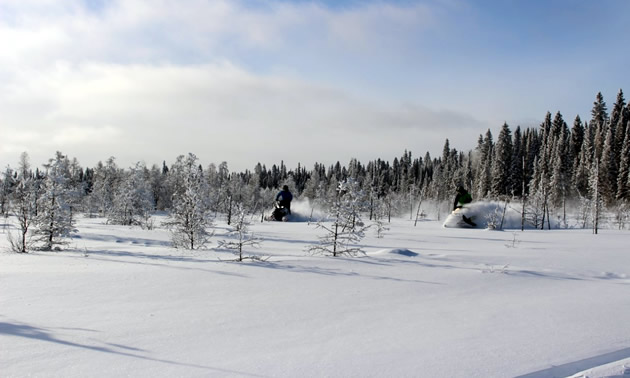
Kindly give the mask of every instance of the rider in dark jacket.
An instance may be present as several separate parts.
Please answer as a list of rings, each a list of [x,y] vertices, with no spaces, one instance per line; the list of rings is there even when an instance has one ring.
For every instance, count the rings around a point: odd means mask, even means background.
[[[464,205],[472,202],[472,196],[468,193],[464,187],[460,185],[457,190],[457,194],[454,201],[453,210],[455,210],[464,206]]]
[[[276,200],[281,207],[285,207],[288,211],[288,214],[291,214],[291,208],[290,210],[291,203],[293,196],[289,189],[287,185],[284,185],[281,191],[277,194],[276,199]]]

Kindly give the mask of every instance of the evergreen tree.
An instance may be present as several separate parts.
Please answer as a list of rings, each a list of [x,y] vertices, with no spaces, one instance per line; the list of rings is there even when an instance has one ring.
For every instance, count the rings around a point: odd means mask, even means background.
[[[573,173],[577,169],[579,162],[579,157],[583,142],[584,136],[584,127],[580,118],[578,114],[575,119],[571,131],[570,135],[569,154],[569,161],[571,165],[571,170]]]
[[[615,155],[613,128],[608,128],[606,137],[599,166],[599,172],[600,178],[599,188],[602,199],[606,204],[610,206],[616,198],[617,190],[617,176],[618,172],[617,159]]]
[[[599,170],[599,163],[597,159],[593,159],[593,164],[590,173],[589,181],[589,185],[591,208],[591,216],[593,224],[593,233],[596,234],[598,233],[599,225],[600,218],[603,207],[603,202],[601,196],[600,188],[601,178]]]
[[[491,194],[495,197],[502,196],[510,194],[511,188],[511,175],[513,151],[513,146],[510,128],[506,123],[504,123],[497,139],[494,149],[494,157],[492,161],[491,174]]]
[[[484,138],[480,137],[478,148],[479,157],[476,182],[477,188],[476,186],[477,198],[483,198],[488,194],[491,188],[491,173],[493,150],[494,145],[491,131],[488,129]]]
[[[617,178],[617,189],[616,198],[625,202],[630,201],[630,133],[628,130],[630,127],[630,121],[628,121],[625,126],[624,131],[625,136],[622,145],[620,154],[618,175]]]
[[[609,127],[612,128],[614,139],[615,137],[613,148],[615,152],[615,157],[618,159],[620,155],[621,147],[623,140],[623,136],[625,125],[624,114],[625,116],[625,108],[626,104],[622,89],[620,89],[617,95],[617,98],[610,115]]]
[[[94,183],[90,201],[91,205],[95,206],[98,211],[102,216],[106,216],[112,207],[114,195],[114,190],[119,186],[121,171],[116,164],[114,157],[110,157],[104,166],[101,162],[98,163],[94,173]]]
[[[587,196],[589,188],[589,180],[593,159],[593,151],[590,137],[584,137],[578,160],[578,165],[574,172],[573,179],[573,185],[578,194],[583,197]]]
[[[4,172],[0,188],[0,214],[4,215],[8,215],[9,211],[10,197],[12,192],[15,185],[14,174],[13,170],[8,166],[7,166]]]
[[[591,113],[592,117],[590,124],[591,130],[593,134],[593,145],[595,158],[599,161],[601,158],[604,144],[608,129],[608,116],[606,104],[604,101],[603,95],[599,92],[596,97]]]
[[[514,132],[513,145],[513,149],[511,161],[511,168],[510,183],[508,188],[508,192],[513,192],[515,196],[519,197],[524,195],[523,191],[524,169],[523,165],[524,161],[523,148],[523,139],[520,126],[518,126]]]
[[[570,184],[570,177],[568,149],[568,137],[565,135],[568,129],[563,129],[555,146],[555,150],[553,154],[552,170],[550,186],[550,191],[551,201],[554,205],[562,207],[563,213],[562,219],[566,227],[566,199]]]

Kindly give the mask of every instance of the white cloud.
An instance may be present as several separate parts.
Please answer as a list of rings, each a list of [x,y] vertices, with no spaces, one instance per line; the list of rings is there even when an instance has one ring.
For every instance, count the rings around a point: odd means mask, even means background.
[[[425,5],[395,6],[377,2],[335,11],[318,3],[265,3],[248,9],[244,2],[221,0],[212,1],[190,0],[184,2],[124,0],[110,2],[100,11],[89,10],[80,0],[56,1],[4,1],[0,6],[0,105],[2,140],[0,161],[16,161],[20,152],[27,149],[34,163],[46,161],[57,149],[77,158],[87,166],[114,155],[123,166],[142,159],[149,163],[173,160],[179,154],[194,152],[207,163],[226,160],[237,169],[249,168],[258,161],[274,164],[283,159],[288,163],[375,158],[391,158],[407,148],[423,155],[426,150],[439,151],[446,136],[452,141],[478,134],[480,121],[451,110],[436,110],[416,104],[402,104],[375,93],[358,93],[338,83],[317,82],[299,66],[290,75],[261,73],[249,66],[282,67],[284,57],[296,52],[319,57],[313,64],[326,66],[328,58],[352,50],[355,65],[380,54],[401,52],[414,33],[435,26],[435,9]],[[450,130],[464,128],[451,136]],[[257,55],[250,62],[248,54]],[[255,59],[268,59],[263,64]]]
[[[113,154],[128,165],[141,159],[151,163],[173,158],[182,153],[193,152],[208,162],[227,161],[240,168],[250,167],[257,162],[275,162],[281,159],[305,162],[344,160],[351,157],[376,158],[385,154],[393,156],[406,148],[416,151],[433,150],[444,141],[445,127],[478,126],[478,122],[467,116],[450,112],[436,112],[423,107],[377,104],[337,89],[299,80],[268,76],[257,76],[233,65],[225,63],[216,65],[176,66],[90,64],[75,66],[71,70],[62,64],[46,72],[22,73],[19,89],[12,98],[23,103],[21,108],[33,111],[12,113],[10,105],[1,109],[10,115],[9,129],[20,131],[29,137],[8,137],[6,143],[26,148],[36,162],[46,158],[38,152],[52,153],[59,149],[90,165]],[[2,159],[13,158],[5,153],[16,153],[15,149],[3,151]],[[40,150],[31,151],[30,145]]]

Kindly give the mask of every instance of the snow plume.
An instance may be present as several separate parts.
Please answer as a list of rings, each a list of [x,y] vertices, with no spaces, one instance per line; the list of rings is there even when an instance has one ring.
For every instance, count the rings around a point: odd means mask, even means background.
[[[301,199],[293,201],[291,205],[291,221],[300,222],[307,222],[312,221],[314,222],[322,220],[326,217],[326,212],[317,205],[313,203],[307,198],[301,198]]]
[[[522,208],[520,203],[510,203],[490,201],[479,201],[467,205],[459,213],[472,219],[477,226],[476,228],[515,229],[520,229],[522,220]],[[461,227],[462,219],[460,214],[450,214],[444,222],[444,227],[451,228]],[[553,219],[549,221],[552,228],[558,228],[558,222]],[[525,228],[533,228],[532,225],[526,222]]]

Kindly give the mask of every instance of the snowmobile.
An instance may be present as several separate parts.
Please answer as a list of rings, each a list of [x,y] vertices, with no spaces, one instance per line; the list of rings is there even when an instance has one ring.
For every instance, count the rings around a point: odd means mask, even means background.
[[[285,222],[289,220],[290,214],[289,209],[281,205],[279,201],[274,202],[274,209],[270,215],[267,218],[268,221],[283,221]]]
[[[452,211],[452,212],[446,219],[443,225],[446,228],[473,228],[478,227],[474,220],[477,217],[473,214],[471,214],[471,209],[465,206],[463,207],[459,207]]]

